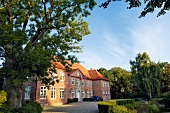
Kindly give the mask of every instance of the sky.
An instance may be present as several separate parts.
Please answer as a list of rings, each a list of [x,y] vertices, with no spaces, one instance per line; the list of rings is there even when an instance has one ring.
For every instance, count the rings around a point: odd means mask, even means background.
[[[103,67],[107,69],[110,69],[114,67],[120,67],[129,71],[130,67],[129,61],[134,60],[138,53],[147,52],[151,60],[155,62],[161,61],[162,62],[170,62],[170,33],[170,14],[168,11],[164,16],[157,17],[158,9],[153,13],[148,14],[142,18],[137,18],[140,14],[144,7],[137,8],[131,9],[127,9],[128,4],[124,2],[115,2],[110,4],[107,9],[97,7],[104,1],[102,0],[98,0],[98,5],[91,11],[91,15],[85,19],[88,22],[91,33],[83,38],[83,40],[79,45],[83,46],[82,51],[84,52],[76,54],[78,59],[85,68],[90,69],[90,68],[97,69]]]

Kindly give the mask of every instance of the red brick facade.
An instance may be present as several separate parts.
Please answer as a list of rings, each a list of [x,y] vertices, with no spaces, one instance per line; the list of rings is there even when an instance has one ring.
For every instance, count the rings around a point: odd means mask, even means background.
[[[86,70],[82,65],[78,64],[74,67],[74,65],[71,72],[65,72],[65,69],[57,68],[57,76],[59,80],[59,82],[54,84],[54,86],[50,86],[49,89],[44,86],[40,81],[36,81],[36,77],[35,76],[34,81],[30,81],[26,82],[23,86],[23,101],[31,100],[35,100],[42,103],[43,105],[47,104],[54,105],[63,104],[67,103],[67,99],[70,98],[70,99],[74,98],[78,98],[78,101],[82,101],[84,97],[85,98],[88,98],[94,95],[94,96],[98,96],[103,97],[104,100],[110,99],[110,87],[109,80],[95,70],[93,70],[94,71],[98,73],[96,75],[90,72],[92,71],[92,70]],[[95,80],[94,78],[95,76]],[[29,97],[30,95],[30,99]]]

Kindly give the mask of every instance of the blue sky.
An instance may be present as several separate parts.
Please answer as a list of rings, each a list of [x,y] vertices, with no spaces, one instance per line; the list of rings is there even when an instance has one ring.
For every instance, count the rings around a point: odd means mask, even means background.
[[[85,36],[80,44],[83,48],[83,53],[76,54],[78,58],[82,63],[81,64],[88,69],[92,68],[95,69],[99,69],[101,66],[107,69],[111,69],[113,67],[120,67],[127,70],[130,70],[129,60],[131,59],[134,60],[138,53],[147,52],[149,55],[152,61],[159,62],[157,61],[165,62],[163,61],[169,62],[170,60],[170,32],[170,20],[169,22],[170,16],[168,11],[164,16],[157,17],[158,9],[153,13],[148,14],[144,17],[139,19],[138,17],[143,8],[127,9],[128,4],[121,2],[116,2],[109,5],[108,9],[99,8],[97,5],[86,20],[89,24],[89,28],[92,33],[87,36]],[[103,1],[99,0],[98,5]]]

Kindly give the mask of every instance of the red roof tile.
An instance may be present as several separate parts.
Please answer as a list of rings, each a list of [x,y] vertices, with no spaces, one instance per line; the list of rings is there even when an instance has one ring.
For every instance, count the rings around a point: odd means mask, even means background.
[[[91,79],[90,73],[89,75],[87,68],[86,70],[80,63],[75,63],[72,65],[72,69],[77,69],[78,68],[86,78]]]
[[[110,81],[96,70],[92,69],[90,70],[88,70],[88,71],[90,75],[92,80],[103,80]]]

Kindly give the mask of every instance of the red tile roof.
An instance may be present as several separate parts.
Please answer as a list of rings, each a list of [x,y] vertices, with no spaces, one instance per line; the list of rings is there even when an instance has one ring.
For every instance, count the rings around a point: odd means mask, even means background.
[[[94,69],[90,69],[92,70],[88,70],[88,71],[90,75],[92,80],[104,80],[109,81],[109,79],[108,79],[101,74],[96,70]]]
[[[78,68],[86,78],[91,79],[90,73],[89,75],[87,68],[86,70],[80,63],[75,63],[72,65],[72,69],[77,69]]]

